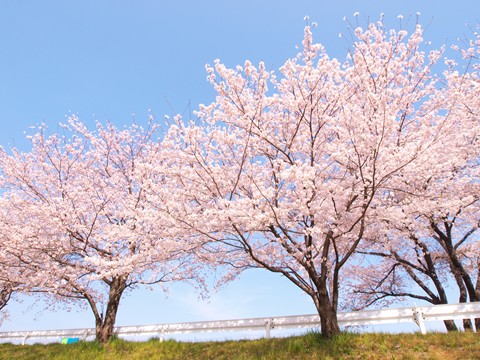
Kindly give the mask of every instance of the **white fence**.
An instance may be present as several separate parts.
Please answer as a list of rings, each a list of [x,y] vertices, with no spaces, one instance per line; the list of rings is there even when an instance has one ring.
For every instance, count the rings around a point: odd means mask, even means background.
[[[123,326],[115,328],[115,334],[121,337],[128,336],[159,336],[161,340],[167,334],[207,333],[237,331],[264,330],[266,338],[270,338],[271,330],[276,329],[289,329],[316,328],[320,327],[320,320],[318,315],[304,315],[300,316],[293,316],[245,319],[197,322],[163,324],[135,326]],[[399,323],[416,323],[422,334],[426,333],[425,322],[451,319],[456,320],[480,317],[480,302],[475,303],[469,303],[413,307],[408,307],[379,310],[370,310],[342,313],[338,313],[339,326],[370,325],[375,325]],[[85,329],[57,330],[0,332],[0,341],[9,341],[21,339],[24,345],[28,339],[38,339],[76,337],[84,340],[95,336],[95,328]]]

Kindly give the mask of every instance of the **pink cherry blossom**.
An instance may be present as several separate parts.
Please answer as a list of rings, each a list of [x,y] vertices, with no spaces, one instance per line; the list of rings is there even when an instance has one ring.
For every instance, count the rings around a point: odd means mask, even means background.
[[[136,125],[122,130],[108,123],[104,125],[98,123],[96,131],[91,131],[75,117],[71,117],[64,127],[64,135],[55,134],[47,136],[45,127],[30,137],[32,149],[24,154],[14,148],[10,154],[5,151],[0,152],[1,183],[3,188],[0,221],[1,251],[7,253],[12,264],[9,271],[25,271],[29,278],[15,276],[18,282],[26,284],[27,291],[51,295],[54,301],[81,302],[90,308],[95,318],[97,339],[105,343],[113,334],[113,326],[122,295],[140,285],[167,284],[173,281],[190,281],[203,289],[202,261],[194,258],[192,250],[195,244],[188,239],[179,237],[170,220],[150,207],[145,188],[149,179],[148,166],[161,148],[154,137],[159,126],[150,121],[146,130]]]
[[[454,141],[449,136],[457,124],[445,112],[448,103],[438,89],[440,85],[431,68],[442,56],[441,49],[426,53],[420,49],[423,42],[422,29],[419,24],[409,36],[406,31],[388,31],[380,22],[355,31],[357,39],[345,61],[330,58],[321,45],[314,43],[310,26],[304,27],[303,52],[285,62],[278,73],[269,71],[263,62],[255,68],[249,61],[244,68],[229,69],[219,61],[207,67],[208,79],[218,94],[211,105],[201,105],[197,114],[201,122],[185,124],[179,121],[169,129],[164,145],[172,151],[161,163],[167,168],[156,166],[169,179],[159,186],[152,185],[150,189],[157,198],[155,202],[186,228],[200,236],[216,254],[227,253],[226,262],[238,268],[253,266],[280,273],[311,297],[320,314],[322,333],[328,337],[339,331],[336,315],[344,283],[343,273],[360,261],[361,255],[356,253],[395,207],[385,207],[388,194],[420,193],[416,188],[426,182],[431,172],[446,167],[450,169],[456,160],[445,156],[445,144]]]

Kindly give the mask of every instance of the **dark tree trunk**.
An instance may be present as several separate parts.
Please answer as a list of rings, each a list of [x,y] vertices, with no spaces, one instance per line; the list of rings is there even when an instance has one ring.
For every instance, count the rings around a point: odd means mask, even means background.
[[[466,303],[467,301],[467,291],[464,283],[461,276],[454,270],[456,269],[452,267],[452,271],[454,275],[457,285],[459,289],[459,303]],[[463,327],[465,331],[473,331],[473,325],[470,319],[462,319]]]
[[[435,285],[436,288],[439,296],[439,304],[448,304],[448,300],[444,289],[442,284],[437,276],[435,268],[433,266],[433,261],[432,263],[432,268],[430,268],[434,271],[430,273],[430,276]],[[458,331],[458,328],[454,320],[443,320],[444,324],[448,332],[453,332]],[[430,255],[428,254],[428,255],[430,259]]]
[[[443,320],[444,324],[448,332],[451,332],[458,331],[458,328],[455,323],[454,320]]]
[[[472,280],[470,276],[465,270],[458,259],[457,259],[456,255],[452,255],[450,260],[451,268],[455,278],[460,293],[459,300],[460,303],[465,303],[469,300],[471,302],[479,301],[478,293],[474,287]],[[473,324],[471,319],[463,319],[463,326],[465,331],[474,331]],[[478,330],[480,327],[480,319],[476,318],[475,321],[475,326]]]
[[[321,332],[324,337],[327,338],[337,335],[341,332],[338,324],[337,315],[335,311],[329,306],[319,311],[321,322]]]
[[[442,285],[439,281],[435,273],[434,279],[435,285],[436,286],[440,301],[439,304],[448,304],[448,300]],[[448,332],[453,332],[458,331],[458,328],[454,320],[443,320],[444,324]]]
[[[474,285],[471,275],[466,270],[458,256],[456,247],[453,244],[452,229],[453,225],[446,222],[444,224],[444,233],[432,220],[431,226],[437,235],[436,239],[445,250],[448,257],[450,267],[460,291],[460,296],[459,303],[467,303],[467,294],[470,302],[480,301],[479,281],[478,277],[476,285]],[[463,319],[464,331],[473,331],[473,322],[469,319]],[[475,318],[475,325],[478,331],[480,323],[480,319]],[[475,231],[475,227],[470,233],[471,234]]]
[[[477,276],[475,288],[475,292],[477,295],[477,300],[475,301],[480,301],[480,259],[478,262]],[[480,318],[475,318],[474,321],[477,334],[480,334]]]
[[[477,334],[480,334],[480,318],[476,318],[474,319],[475,327]]]
[[[432,258],[431,253],[427,245],[415,236],[411,235],[410,237],[421,250],[423,258],[425,261],[423,268],[421,272],[430,278],[437,292],[438,296],[423,282],[421,278],[417,276],[413,268],[408,261],[399,256],[398,252],[393,252],[398,263],[402,265],[407,273],[418,286],[424,290],[430,300],[431,303],[435,305],[448,304],[448,299],[444,287],[437,274],[436,263]],[[443,320],[444,324],[448,332],[454,331],[458,331],[458,328],[453,320]]]
[[[7,287],[0,289],[0,310],[4,308],[6,306],[12,295],[13,291],[11,288]]]
[[[107,343],[114,334],[114,327],[119,306],[121,297],[126,287],[126,277],[114,277],[110,283],[109,297],[105,313],[104,315],[96,317],[96,340],[102,343]]]
[[[462,320],[463,324],[464,331],[468,332],[472,332],[473,330],[473,325],[470,319],[464,319]]]
[[[340,334],[340,328],[338,324],[337,313],[335,306],[333,306],[327,290],[326,286],[322,286],[320,291],[313,296],[312,297],[318,312],[320,319],[321,329],[321,333],[324,337],[329,338],[336,335]]]

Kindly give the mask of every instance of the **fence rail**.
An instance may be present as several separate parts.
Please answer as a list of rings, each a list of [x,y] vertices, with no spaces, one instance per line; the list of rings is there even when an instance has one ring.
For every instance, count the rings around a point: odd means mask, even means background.
[[[244,319],[164,324],[133,326],[120,326],[115,328],[115,334],[121,337],[138,335],[159,336],[161,340],[167,334],[181,334],[260,330],[265,330],[265,338],[270,338],[272,329],[295,329],[320,327],[320,320],[318,315],[302,315],[300,316],[292,316]],[[445,305],[404,307],[379,310],[367,310],[351,312],[338,313],[339,326],[370,325],[375,325],[399,323],[416,323],[421,333],[426,334],[425,322],[443,320],[456,320],[468,318],[480,317],[480,302],[474,303],[451,304]],[[22,331],[0,332],[0,341],[9,341],[21,339],[24,345],[28,339],[44,339],[72,337],[77,337],[84,340],[95,335],[95,329],[90,328],[86,329],[47,330],[35,331]]]

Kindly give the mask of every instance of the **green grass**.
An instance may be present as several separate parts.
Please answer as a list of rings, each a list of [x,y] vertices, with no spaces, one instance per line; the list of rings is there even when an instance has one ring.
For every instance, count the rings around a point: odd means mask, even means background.
[[[270,339],[195,343],[170,341],[160,342],[155,339],[144,342],[131,342],[119,339],[114,339],[104,346],[95,342],[81,342],[69,345],[55,344],[44,345],[38,344],[24,346],[8,344],[0,344],[0,359],[86,359],[90,360],[127,359],[240,359],[362,359],[480,359],[480,334],[459,332],[446,334],[442,333],[418,334],[390,334],[378,333],[360,334],[344,333],[332,339],[323,339],[318,333],[309,333],[303,336],[284,338]]]

